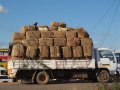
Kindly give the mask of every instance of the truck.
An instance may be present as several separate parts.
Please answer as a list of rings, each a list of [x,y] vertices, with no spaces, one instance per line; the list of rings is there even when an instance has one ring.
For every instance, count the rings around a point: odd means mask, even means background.
[[[87,59],[89,60],[84,59],[80,60],[68,60],[70,59],[64,60],[44,60],[31,60],[27,59],[21,60],[9,60],[8,63],[8,73],[10,77],[19,80],[26,80],[26,81],[30,80],[35,83],[42,84],[46,84],[55,79],[62,79],[66,80],[73,79],[85,79],[96,80],[103,83],[109,82],[110,78],[114,75],[116,74],[117,68],[117,62],[116,58],[114,54],[110,49],[106,48],[94,48],[92,54],[92,59]]]
[[[8,61],[8,72],[9,76],[15,80],[30,81],[34,83],[43,84],[49,83],[49,81],[52,81],[56,79],[60,80],[61,79],[65,80],[76,79],[74,80],[81,79],[87,79],[102,82],[109,82],[112,76],[116,75],[117,67],[117,62],[114,54],[110,49],[106,48],[93,48],[93,42],[88,33],[84,28],[72,28],[66,27],[66,23],[52,22],[50,26],[51,27],[41,26],[24,26],[21,31],[22,32],[14,32],[12,37],[13,41],[12,40],[13,45],[11,44],[13,46],[9,46],[11,59],[9,60]]]

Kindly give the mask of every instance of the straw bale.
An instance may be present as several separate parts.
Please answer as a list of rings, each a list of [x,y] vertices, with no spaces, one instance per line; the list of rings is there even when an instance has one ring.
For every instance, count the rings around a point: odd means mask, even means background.
[[[49,47],[45,46],[39,46],[40,52],[39,57],[43,59],[45,58],[49,59],[50,57],[50,52]]]
[[[40,31],[27,31],[26,34],[26,39],[39,39],[40,37]]]
[[[60,47],[56,46],[52,46],[51,48],[50,46],[50,57],[53,58],[60,58],[61,57],[60,52]]]
[[[39,46],[53,46],[53,38],[39,38]]]
[[[24,57],[25,55],[25,48],[23,44],[14,44],[12,50],[12,52],[11,56],[14,57]]]
[[[72,58],[72,48],[70,47],[62,47],[63,57],[64,58]]]
[[[66,46],[66,38],[54,38],[54,46]]]
[[[51,31],[41,31],[41,37],[44,38],[53,38],[54,37],[54,33]]]
[[[65,38],[66,32],[64,31],[54,31],[54,37],[57,38]]]

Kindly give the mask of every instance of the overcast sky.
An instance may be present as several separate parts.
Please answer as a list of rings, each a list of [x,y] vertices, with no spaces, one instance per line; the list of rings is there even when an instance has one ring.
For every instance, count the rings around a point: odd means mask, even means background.
[[[107,47],[113,49],[119,49],[120,47],[120,9],[119,0],[0,0],[0,47],[6,47],[11,40],[12,34],[14,32],[20,32],[20,28],[25,25],[30,25],[37,21],[39,25],[47,25],[49,26],[52,21],[66,22],[69,27],[71,27],[76,28],[81,27],[85,28],[89,33],[94,42],[94,46],[97,47]],[[99,20],[100,22],[101,23],[97,24]]]

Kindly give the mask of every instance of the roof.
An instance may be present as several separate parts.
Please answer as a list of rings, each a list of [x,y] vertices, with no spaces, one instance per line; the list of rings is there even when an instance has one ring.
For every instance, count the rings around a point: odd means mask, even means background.
[[[0,48],[0,51],[3,51],[8,52],[8,48]]]
[[[110,50],[111,51],[109,48],[96,48],[99,50]]]
[[[4,60],[2,59],[7,60],[9,56],[7,55],[0,55],[0,59],[1,59]]]

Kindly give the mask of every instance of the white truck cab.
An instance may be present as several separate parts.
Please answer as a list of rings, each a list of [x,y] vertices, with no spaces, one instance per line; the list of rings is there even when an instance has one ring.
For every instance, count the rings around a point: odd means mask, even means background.
[[[106,48],[98,48],[97,50],[99,55],[98,56],[97,58],[98,62],[97,60],[98,64],[98,68],[105,68],[109,69],[110,73],[115,73],[116,75],[117,64],[117,62],[116,58],[114,54],[110,49]]]

